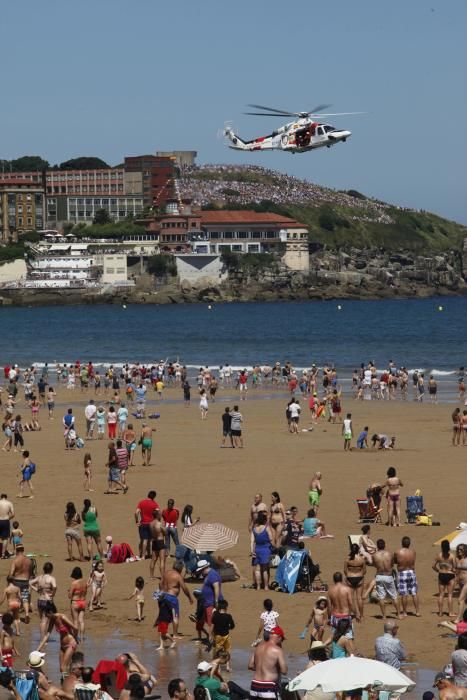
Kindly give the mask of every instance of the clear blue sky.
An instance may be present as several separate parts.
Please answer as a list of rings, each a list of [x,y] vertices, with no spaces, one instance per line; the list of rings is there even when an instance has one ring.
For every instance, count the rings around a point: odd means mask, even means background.
[[[286,2],[275,0],[170,0],[17,0],[3,3],[0,30],[2,53],[1,157],[8,159],[28,154],[41,155],[53,163],[81,155],[96,155],[115,165],[126,155],[174,149],[196,149],[201,163],[257,163],[334,188],[353,188],[393,203],[427,209],[467,224],[467,41],[467,4],[465,0],[352,0]],[[339,118],[338,124],[351,129],[354,136],[345,144],[309,154],[240,154],[227,149],[217,135],[225,120],[233,120],[240,134],[249,138],[266,133],[281,121],[242,115],[249,101],[299,112],[320,103],[332,103],[334,111],[368,111],[366,115]]]

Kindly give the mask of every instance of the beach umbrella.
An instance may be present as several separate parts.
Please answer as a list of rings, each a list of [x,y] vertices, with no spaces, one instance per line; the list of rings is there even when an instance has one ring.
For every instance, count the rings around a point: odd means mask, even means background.
[[[452,550],[453,548],[453,542],[456,538],[464,533],[464,537],[466,536],[467,530],[463,529],[457,529],[440,538],[434,542],[434,546],[437,545],[439,546],[443,540],[449,540]],[[462,544],[466,543],[466,540],[460,541],[456,544]]]
[[[201,551],[213,551],[227,549],[235,546],[238,540],[238,532],[227,527],[220,523],[198,523],[190,527],[184,529],[181,538],[181,543],[190,548]]]
[[[450,541],[450,549],[454,552],[458,545],[467,545],[467,530],[461,530],[457,532],[455,537],[451,540]]]
[[[311,690],[320,687],[323,692],[338,692],[354,690],[371,686],[376,686],[378,690],[402,693],[413,689],[416,685],[412,680],[390,665],[371,659],[350,656],[350,657],[326,661],[315,665],[307,669],[288,683],[288,691]]]

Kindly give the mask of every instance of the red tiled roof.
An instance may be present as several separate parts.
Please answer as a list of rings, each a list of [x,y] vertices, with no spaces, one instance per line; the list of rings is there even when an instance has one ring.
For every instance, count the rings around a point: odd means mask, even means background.
[[[291,218],[273,213],[267,212],[259,212],[247,210],[204,210],[200,212],[201,224],[238,224],[282,224],[291,227],[304,227],[304,225]]]

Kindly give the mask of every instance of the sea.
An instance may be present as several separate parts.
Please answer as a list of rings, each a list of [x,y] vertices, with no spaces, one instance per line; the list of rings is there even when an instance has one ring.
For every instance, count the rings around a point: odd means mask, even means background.
[[[437,377],[454,376],[460,367],[467,364],[467,298],[441,298],[367,301],[334,301],[165,305],[90,305],[27,307],[0,307],[0,363],[14,362],[20,366],[65,363],[93,361],[97,365],[122,364],[128,362],[153,363],[162,360],[178,360],[193,370],[206,365],[213,369],[227,363],[238,368],[289,361],[297,368],[332,364],[346,376],[363,363],[374,362],[378,368],[386,367],[390,360],[410,370],[417,368]]]

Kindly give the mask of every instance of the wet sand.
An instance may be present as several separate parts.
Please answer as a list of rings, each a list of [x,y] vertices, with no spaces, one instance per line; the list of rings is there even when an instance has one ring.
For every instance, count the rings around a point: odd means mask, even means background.
[[[160,411],[161,419],[153,422],[155,433],[152,467],[142,467],[139,449],[135,467],[128,470],[128,495],[104,496],[107,483],[107,440],[87,442],[85,449],[65,452],[61,419],[68,405],[73,406],[80,435],[84,432],[84,409],[89,395],[60,388],[54,421],[48,421],[45,408],[41,410],[42,432],[25,433],[26,446],[37,465],[34,499],[12,498],[28,552],[36,553],[39,571],[46,560],[53,561],[58,582],[57,606],[68,614],[67,588],[73,563],[67,562],[63,515],[66,502],[71,499],[79,509],[86,494],[83,489],[83,457],[88,448],[92,455],[95,492],[89,495],[98,509],[103,539],[110,533],[115,543],[126,541],[137,551],[138,537],[133,515],[137,503],[153,487],[162,506],[172,496],[180,510],[189,502],[203,521],[220,521],[240,532],[238,545],[225,553],[237,562],[244,579],[222,586],[237,625],[232,637],[234,647],[247,649],[254,639],[265,593],[241,588],[251,581],[247,524],[250,505],[254,494],[260,490],[268,504],[271,490],[278,490],[285,506],[297,505],[300,517],[306,516],[308,481],[315,470],[323,471],[323,496],[319,515],[336,539],[306,541],[314,560],[320,564],[323,580],[330,584],[334,570],[341,570],[348,550],[347,534],[361,532],[355,498],[364,497],[368,483],[384,480],[388,466],[395,466],[404,484],[402,499],[421,488],[427,510],[442,527],[424,528],[406,525],[400,528],[372,525],[372,538],[383,537],[392,551],[399,546],[402,535],[409,535],[417,551],[417,574],[419,579],[422,618],[409,617],[400,623],[400,636],[412,658],[420,667],[437,669],[448,662],[455,640],[437,627],[437,577],[431,568],[437,549],[432,543],[467,518],[464,503],[464,475],[467,449],[451,447],[450,415],[453,406],[392,402],[357,402],[344,396],[343,410],[352,412],[355,433],[368,424],[371,431],[397,436],[396,451],[342,451],[341,425],[321,424],[312,432],[289,435],[285,420],[286,395],[255,400],[253,390],[239,407],[244,417],[245,449],[220,449],[221,417],[225,405],[233,406],[235,392],[226,389],[210,407],[207,421],[201,422],[197,397],[187,409],[182,402],[150,402],[150,410]],[[156,607],[151,596],[157,583],[149,579],[149,562],[105,566],[109,582],[104,595],[107,609],[86,614],[87,629],[98,658],[115,655],[106,653],[106,638],[122,637],[121,651],[145,641],[155,643],[157,635],[153,627]],[[306,642],[298,638],[318,593],[288,594],[269,592],[287,635],[285,649],[295,656],[306,650]],[[367,604],[364,623],[356,625],[356,647],[365,655],[372,656],[375,637],[383,632],[378,606]],[[2,490],[11,497],[18,493],[18,454],[1,452]],[[146,579],[146,618],[140,625],[127,619],[134,616],[134,603],[123,600],[132,592],[135,578],[140,574]],[[187,616],[191,611],[187,599],[182,599],[181,630],[186,636],[176,654],[181,658],[195,631]],[[22,659],[38,639],[37,617],[32,618],[30,635],[18,641]],[[165,398],[180,398],[180,390],[166,390]],[[7,575],[8,561],[0,561],[0,575]],[[161,654],[153,653],[156,674],[161,663]],[[306,405],[300,428],[309,426]],[[29,412],[20,401],[19,412],[28,419]],[[55,654],[57,643],[49,643],[49,653]],[[367,581],[375,571],[369,568]]]

